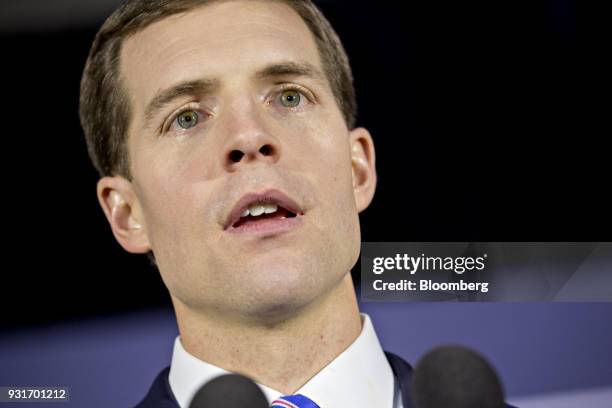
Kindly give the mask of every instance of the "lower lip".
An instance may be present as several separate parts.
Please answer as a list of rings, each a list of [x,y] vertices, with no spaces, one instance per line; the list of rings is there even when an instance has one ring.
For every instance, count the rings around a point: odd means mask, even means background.
[[[291,218],[278,219],[272,218],[246,224],[236,228],[231,226],[227,231],[231,233],[242,234],[246,233],[251,234],[255,234],[261,236],[270,236],[288,232],[298,227],[302,222],[302,214]]]

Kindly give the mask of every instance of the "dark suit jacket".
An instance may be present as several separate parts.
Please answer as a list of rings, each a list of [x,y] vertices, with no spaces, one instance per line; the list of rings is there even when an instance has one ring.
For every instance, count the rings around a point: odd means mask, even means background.
[[[167,367],[158,374],[146,396],[135,408],[180,408],[173,394],[168,381],[169,367]],[[403,405],[404,408],[414,408],[410,396],[410,380],[412,372],[412,368],[408,363],[398,356],[389,352],[385,352],[386,356],[397,379],[400,387]],[[515,408],[508,405],[505,408]],[[334,407],[321,407],[324,408],[336,408]]]

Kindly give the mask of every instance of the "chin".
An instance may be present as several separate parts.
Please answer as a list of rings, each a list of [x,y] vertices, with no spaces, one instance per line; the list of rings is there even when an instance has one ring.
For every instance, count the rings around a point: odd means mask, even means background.
[[[252,266],[248,270],[247,275],[242,281],[242,289],[250,313],[262,319],[269,319],[276,320],[285,318],[311,303],[320,293],[326,289],[326,281],[316,276],[321,274],[305,266],[297,266],[294,259],[294,263],[279,262],[274,265],[259,265],[256,269]]]

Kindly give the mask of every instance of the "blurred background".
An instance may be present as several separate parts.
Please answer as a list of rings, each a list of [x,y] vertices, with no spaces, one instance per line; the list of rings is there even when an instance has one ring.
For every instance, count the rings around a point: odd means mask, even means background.
[[[351,59],[359,105],[358,125],[369,128],[376,142],[379,185],[373,205],[361,216],[363,241],[612,241],[609,186],[609,150],[604,149],[605,134],[591,123],[587,111],[592,103],[584,84],[594,81],[579,54],[576,29],[576,5],[569,0],[485,2],[321,0],[317,2],[339,33]],[[176,329],[167,292],[159,275],[144,256],[129,255],[115,242],[95,196],[97,174],[89,161],[77,114],[80,75],[96,30],[120,1],[110,0],[5,0],[0,3],[0,38],[3,122],[5,243],[1,291],[0,354],[0,385],[70,385],[75,407],[133,406],[143,396],[158,371],[167,366]],[[369,304],[362,309],[371,314],[385,347],[414,363],[427,349],[444,342],[459,342],[479,349],[498,367],[510,396],[537,404],[537,395],[577,394],[612,384],[612,304]]]

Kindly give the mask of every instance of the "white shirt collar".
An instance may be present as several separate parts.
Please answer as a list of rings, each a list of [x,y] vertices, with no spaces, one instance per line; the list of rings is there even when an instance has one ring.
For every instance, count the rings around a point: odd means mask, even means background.
[[[360,408],[382,407],[387,408],[393,407],[394,389],[394,376],[375,332],[369,316],[362,313],[362,331],[354,342],[296,392],[311,399],[323,408],[347,407]],[[203,384],[220,375],[229,373],[228,371],[203,361],[188,353],[183,347],[178,336],[175,340],[169,375],[170,386],[180,406],[186,408],[192,397]],[[280,392],[263,385],[258,384],[270,402],[282,395]]]

